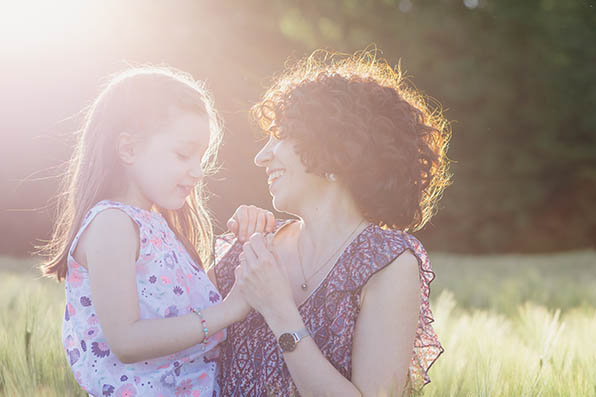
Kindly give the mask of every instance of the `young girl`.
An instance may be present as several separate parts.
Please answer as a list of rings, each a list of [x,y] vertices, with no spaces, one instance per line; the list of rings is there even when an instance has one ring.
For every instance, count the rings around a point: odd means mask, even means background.
[[[43,268],[44,274],[66,280],[66,306],[63,324],[63,341],[69,363],[79,384],[92,396],[172,396],[217,396],[216,371],[217,344],[225,338],[225,327],[245,316],[250,309],[236,290],[223,300],[201,266],[212,257],[212,227],[203,203],[204,192],[201,182],[206,172],[211,171],[221,136],[221,129],[210,97],[204,87],[186,74],[168,68],[136,68],[117,75],[101,93],[90,108],[68,175],[68,180],[53,238],[45,248],[50,258]]]

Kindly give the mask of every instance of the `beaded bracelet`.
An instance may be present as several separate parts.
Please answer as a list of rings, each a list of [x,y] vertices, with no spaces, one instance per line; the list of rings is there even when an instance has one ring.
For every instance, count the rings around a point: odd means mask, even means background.
[[[208,330],[206,322],[203,316],[200,308],[192,308],[191,306],[191,311],[198,316],[201,322],[203,328],[204,338],[202,342],[201,343],[205,346],[208,342]]]

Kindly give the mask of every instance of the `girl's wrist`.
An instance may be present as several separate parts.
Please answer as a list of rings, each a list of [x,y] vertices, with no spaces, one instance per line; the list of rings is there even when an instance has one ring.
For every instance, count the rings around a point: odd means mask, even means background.
[[[225,298],[224,298],[218,306],[218,307],[222,312],[225,318],[235,319],[235,315],[233,302],[230,301],[229,296]]]
[[[234,323],[243,319],[243,309],[239,303],[237,299],[231,299],[229,294],[226,298],[224,298],[220,306],[224,313],[225,317],[230,320],[230,323]]]

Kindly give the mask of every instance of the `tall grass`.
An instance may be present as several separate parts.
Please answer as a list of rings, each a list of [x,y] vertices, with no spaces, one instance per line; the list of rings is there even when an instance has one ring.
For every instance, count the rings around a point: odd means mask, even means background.
[[[432,368],[430,374],[432,381],[425,391],[424,396],[596,396],[596,308],[577,308],[568,310],[563,316],[560,310],[552,310],[530,303],[517,306],[516,313],[510,317],[490,310],[467,310],[459,308],[452,293],[444,291],[434,303],[435,329],[446,351]]]
[[[37,279],[28,274],[0,273],[0,351],[0,396],[86,396],[74,379],[66,360],[61,341],[61,320],[64,314],[64,297],[63,286],[51,281]]]
[[[596,252],[579,252],[544,256],[483,256],[431,255],[437,279],[433,286],[432,308],[436,319],[435,328],[446,351],[430,370],[432,383],[424,388],[424,396],[596,396]],[[62,348],[60,330],[64,307],[63,284],[41,279],[31,270],[35,262],[31,259],[0,258],[0,396],[85,396],[73,379]]]

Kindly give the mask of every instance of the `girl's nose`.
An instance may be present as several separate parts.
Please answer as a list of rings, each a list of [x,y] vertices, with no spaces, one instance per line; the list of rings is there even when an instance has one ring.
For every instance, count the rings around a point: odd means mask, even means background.
[[[269,162],[271,161],[273,154],[272,155],[271,145],[273,137],[271,135],[269,139],[267,142],[263,147],[256,155],[254,159],[255,166],[256,165],[260,167],[266,167]]]
[[[189,170],[189,175],[193,178],[199,180],[203,179],[204,175],[204,171],[203,169],[202,162],[196,162]]]

